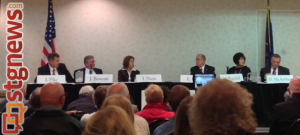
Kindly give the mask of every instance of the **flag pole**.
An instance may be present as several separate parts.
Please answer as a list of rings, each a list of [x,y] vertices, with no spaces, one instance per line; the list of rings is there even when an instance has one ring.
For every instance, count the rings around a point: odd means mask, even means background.
[[[267,0],[268,7],[269,9],[270,4],[270,0]]]

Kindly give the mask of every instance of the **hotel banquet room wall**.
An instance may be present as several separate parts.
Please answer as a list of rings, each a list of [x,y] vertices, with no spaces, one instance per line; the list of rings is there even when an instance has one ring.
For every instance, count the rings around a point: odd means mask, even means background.
[[[163,81],[179,81],[179,75],[190,73],[190,67],[195,66],[195,56],[199,53],[205,54],[207,58],[207,64],[212,65],[216,68],[217,76],[226,72],[226,66],[233,66],[232,56],[237,52],[242,52],[247,56],[246,65],[250,67],[254,75],[258,73],[263,64],[264,58],[263,53],[264,49],[265,25],[267,3],[263,0],[150,0],[54,0],[54,9],[57,37],[55,43],[57,52],[61,55],[61,62],[66,64],[72,75],[75,69],[83,67],[83,57],[90,54],[95,55],[96,67],[103,69],[104,74],[114,74],[114,81],[117,81],[117,72],[122,66],[122,61],[125,55],[133,55],[136,59],[135,66],[144,74],[162,74]],[[282,65],[288,67],[293,75],[300,76],[299,66],[300,36],[300,0],[271,0],[271,5],[275,52],[282,56]],[[29,83],[33,82],[40,64],[45,33],[47,14],[47,0],[23,0],[25,17],[23,30],[25,47],[23,51],[24,57],[24,64],[30,69],[30,78]],[[6,42],[6,28],[5,7],[10,0],[1,0],[0,40],[1,44],[0,54],[2,66],[0,66],[0,82],[4,83],[6,79],[4,75],[6,73],[5,66],[7,52],[5,48]]]

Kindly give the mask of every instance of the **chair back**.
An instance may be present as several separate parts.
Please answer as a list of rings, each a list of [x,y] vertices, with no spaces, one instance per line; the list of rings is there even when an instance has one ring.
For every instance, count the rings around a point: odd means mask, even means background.
[[[149,124],[150,135],[153,135],[154,130],[159,126],[164,123],[170,120],[166,119],[159,119],[157,120],[156,120]]]
[[[297,120],[297,121],[293,123],[291,127],[290,127],[288,132],[287,135],[300,135],[300,119]]]

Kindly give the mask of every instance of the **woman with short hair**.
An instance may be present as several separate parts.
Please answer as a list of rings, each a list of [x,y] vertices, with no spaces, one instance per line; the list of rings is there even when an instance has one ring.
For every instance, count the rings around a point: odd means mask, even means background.
[[[245,66],[246,57],[245,57],[243,53],[239,52],[240,53],[236,53],[233,57],[233,60],[236,65],[237,66],[234,66],[227,71],[227,74],[241,74],[244,76],[242,77],[247,77],[248,73],[251,73],[251,71],[249,67]]]

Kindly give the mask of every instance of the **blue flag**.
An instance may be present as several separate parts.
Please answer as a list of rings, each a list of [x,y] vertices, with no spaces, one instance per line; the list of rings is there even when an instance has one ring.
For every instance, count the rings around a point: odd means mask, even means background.
[[[272,26],[270,15],[270,8],[268,8],[267,18],[266,25],[266,35],[265,50],[265,65],[266,67],[270,67],[271,65],[271,58],[274,53],[273,41]]]

